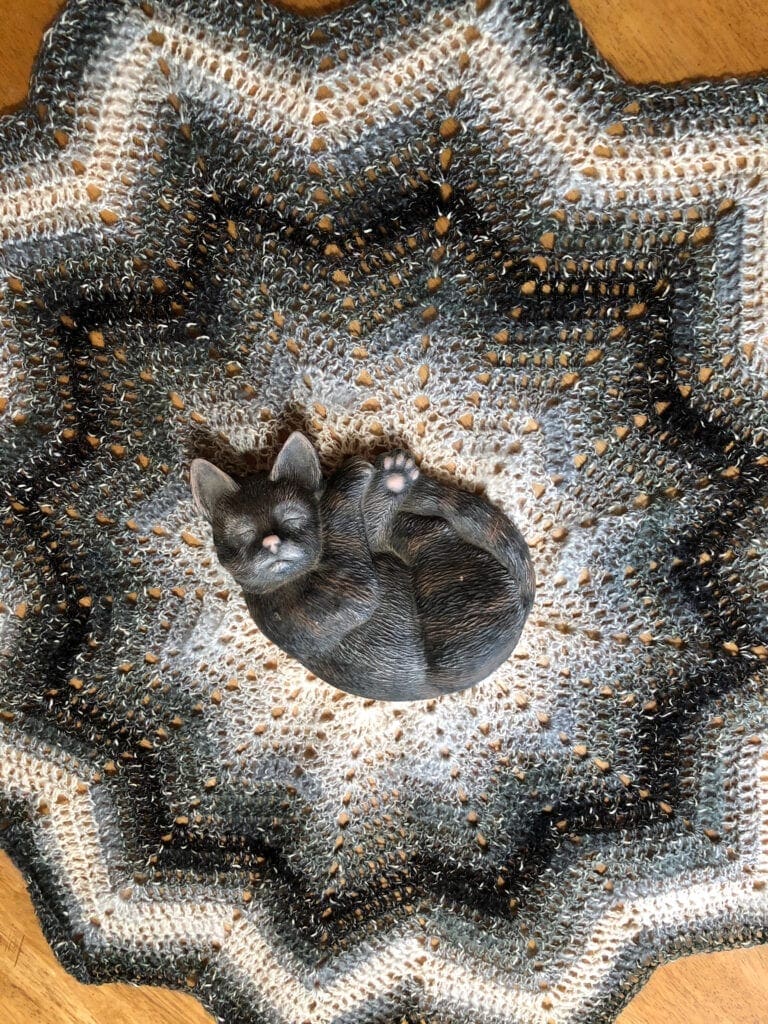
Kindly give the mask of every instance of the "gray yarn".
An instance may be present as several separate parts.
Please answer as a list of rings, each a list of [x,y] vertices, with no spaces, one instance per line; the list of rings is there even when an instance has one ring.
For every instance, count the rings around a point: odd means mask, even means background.
[[[259,4],[85,2],[71,3],[48,35],[25,109],[3,119],[0,165],[3,557],[0,569],[0,840],[23,870],[47,935],[62,963],[84,981],[130,980],[188,987],[226,1024],[391,1021],[608,1024],[660,961],[687,953],[764,942],[768,903],[766,464],[768,334],[764,244],[765,80],[640,87],[624,84],[597,56],[564,0],[480,4],[376,0],[309,22]],[[268,465],[292,428],[311,436],[327,471],[349,454],[407,447],[437,477],[484,489],[524,530],[536,566],[537,600],[510,663],[470,691],[398,706],[355,698],[314,679],[259,634],[216,561],[208,528],[192,507],[187,467],[200,456],[237,475]]]

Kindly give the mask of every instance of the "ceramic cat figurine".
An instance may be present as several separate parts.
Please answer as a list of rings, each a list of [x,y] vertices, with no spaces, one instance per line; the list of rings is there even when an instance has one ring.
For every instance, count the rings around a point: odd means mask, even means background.
[[[242,588],[249,612],[264,635],[322,679],[345,692],[392,702],[431,698],[472,686],[487,677],[508,658],[518,641],[534,598],[534,576],[528,548],[520,532],[499,510],[480,497],[437,482],[419,472],[410,456],[400,451],[379,458],[374,465],[356,456],[325,482],[315,449],[298,431],[287,440],[269,473],[256,474],[239,483],[209,462],[195,458],[189,473],[195,505],[212,525],[214,545],[221,564]]]

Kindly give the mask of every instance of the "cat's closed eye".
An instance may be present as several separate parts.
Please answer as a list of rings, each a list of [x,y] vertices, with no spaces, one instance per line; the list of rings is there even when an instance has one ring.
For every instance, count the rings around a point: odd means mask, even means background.
[[[231,531],[230,535],[230,539],[234,542],[245,545],[250,543],[258,539],[258,529],[254,526],[247,526]]]
[[[275,510],[275,520],[277,526],[281,526],[286,529],[299,531],[305,528],[309,522],[309,518],[306,512],[302,508],[291,506],[279,506]]]
[[[254,523],[244,522],[243,523],[231,524],[218,532],[217,542],[222,551],[231,552],[241,552],[246,549],[250,549],[261,542],[262,533]]]

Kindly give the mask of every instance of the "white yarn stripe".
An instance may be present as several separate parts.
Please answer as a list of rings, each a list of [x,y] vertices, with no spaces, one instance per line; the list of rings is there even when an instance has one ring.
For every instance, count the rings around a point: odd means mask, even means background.
[[[607,914],[597,923],[582,955],[559,981],[565,990],[558,1000],[553,1020],[567,1022],[581,1019],[593,994],[607,981],[619,957],[632,939],[646,929],[689,929],[694,924],[722,918],[725,909],[732,920],[756,914],[768,921],[768,900],[764,888],[768,883],[768,755],[755,746],[744,746],[738,760],[754,762],[750,773],[745,772],[740,779],[739,790],[742,810],[749,806],[753,790],[758,802],[753,855],[735,862],[729,871],[731,881],[725,886],[719,881],[711,881],[678,888],[655,896],[638,899]]]
[[[72,151],[87,167],[80,177],[59,160],[53,173],[32,185],[9,192],[0,204],[0,224],[5,238],[20,236],[33,228],[42,231],[99,225],[98,210],[106,205],[119,215],[127,214],[126,181],[135,178],[137,160],[129,158],[130,138],[141,125],[143,135],[153,107],[168,100],[157,67],[157,57],[164,56],[174,76],[210,101],[212,92],[226,98],[226,110],[240,110],[244,118],[268,132],[289,136],[295,146],[308,149],[312,138],[323,137],[332,149],[349,144],[360,132],[360,112],[351,113],[340,100],[318,102],[313,95],[327,77],[300,72],[287,62],[256,55],[247,65],[238,60],[215,37],[158,21],[152,24],[167,37],[160,47],[147,41],[147,25],[132,19],[119,34],[120,44],[105,57],[116,69],[99,101],[100,115],[92,136],[76,134]],[[713,192],[713,183],[733,178],[732,187],[738,192],[767,163],[763,142],[738,133],[706,134],[679,142],[652,138],[624,141],[625,156],[595,157],[597,144],[615,147],[617,141],[584,119],[569,94],[523,66],[487,31],[468,45],[464,36],[471,22],[464,21],[424,41],[384,69],[376,55],[334,79],[334,92],[341,97],[364,93],[379,97],[363,108],[379,127],[398,120],[388,107],[419,95],[417,80],[429,81],[440,91],[461,83],[467,93],[483,98],[482,110],[513,141],[526,144],[535,163],[545,154],[547,166],[560,165],[558,188],[578,187],[584,197],[603,206],[617,203],[616,189],[647,195],[650,184],[656,188],[656,203],[663,205],[680,185],[702,181],[702,161],[713,165],[705,179],[706,191]],[[468,46],[482,54],[483,64],[461,77],[456,66],[457,51]],[[97,204],[88,198],[87,184],[96,184],[104,191]],[[311,121],[322,109],[329,123],[314,128]],[[84,220],[73,220],[75,211],[81,211]]]
[[[703,134],[682,141],[610,137],[529,61],[525,53],[510,47],[515,22],[499,7],[477,23],[467,7],[467,16],[452,24],[450,14],[425,29],[416,44],[411,38],[384,41],[359,63],[328,75],[299,70],[289,62],[257,54],[242,63],[224,42],[182,23],[147,22],[134,12],[121,24],[85,81],[85,94],[95,110],[92,128],[78,127],[62,157],[41,166],[27,163],[7,172],[11,194],[0,200],[0,235],[7,238],[102,228],[98,210],[107,208],[122,216],[130,215],[130,190],[146,160],[133,136],[152,141],[151,127],[157,109],[173,90],[192,95],[280,137],[309,159],[312,138],[326,139],[331,156],[373,126],[384,127],[400,119],[390,105],[429,102],[433,94],[421,84],[443,91],[460,84],[473,97],[501,144],[491,150],[498,163],[510,162],[502,147],[519,150],[544,173],[555,196],[577,187],[586,206],[623,210],[639,199],[647,210],[685,205],[696,184],[704,197],[737,196],[746,214],[741,277],[741,342],[754,341],[757,351],[749,373],[756,389],[768,364],[768,282],[764,253],[768,219],[763,196],[750,181],[767,164],[764,131]],[[688,876],[688,885],[616,906],[593,925],[573,962],[544,994],[484,979],[486,967],[423,947],[408,925],[391,936],[387,946],[363,961],[341,969],[324,987],[285,949],[270,942],[266,919],[259,928],[259,907],[236,921],[239,894],[223,892],[224,903],[176,899],[122,899],[110,861],[111,846],[90,786],[68,768],[51,763],[56,753],[46,750],[42,758],[0,736],[0,789],[47,808],[39,817],[40,836],[64,888],[73,895],[89,945],[152,948],[184,939],[207,949],[215,941],[222,949],[216,956],[289,1022],[308,1018],[323,1024],[392,990],[415,975],[432,1005],[529,1024],[573,1022],[588,1017],[590,1001],[607,986],[621,951],[644,930],[768,915],[767,895],[753,884],[768,881],[768,762],[746,745],[740,764],[756,763],[739,781],[741,858],[716,877]],[[460,72],[456,55],[466,48],[473,54],[468,72]],[[160,48],[146,40],[151,27],[166,34]],[[76,176],[68,163],[74,156],[86,166],[85,174]],[[169,62],[170,80],[163,77],[157,65],[159,55]],[[318,102],[315,91],[325,83],[334,95]],[[468,44],[464,33],[474,23],[482,34]],[[760,801],[758,821],[748,817],[756,796]],[[102,190],[96,202],[87,193],[89,184]],[[612,156],[594,154],[596,145],[609,147]],[[328,120],[317,127],[312,122],[321,110]]]
[[[753,792],[758,802],[754,852],[729,867],[727,884],[711,880],[617,905],[597,922],[581,955],[545,995],[486,980],[481,972],[422,946],[414,935],[403,935],[361,964],[337,974],[330,984],[315,989],[316,976],[296,965],[289,970],[290,955],[272,948],[252,921],[243,918],[233,924],[234,906],[177,901],[127,902],[120,900],[108,871],[105,850],[98,831],[90,785],[66,769],[0,739],[0,785],[7,795],[48,805],[40,824],[50,821],[43,842],[54,847],[63,882],[75,898],[84,923],[97,916],[101,926],[86,928],[87,939],[96,945],[110,944],[152,947],[182,938],[203,948],[215,942],[222,946],[222,957],[256,989],[287,1022],[310,1018],[320,1024],[328,1024],[338,1015],[392,991],[401,982],[418,974],[433,1004],[509,1021],[524,1019],[534,1024],[576,1020],[580,1006],[586,1006],[610,973],[620,951],[626,948],[628,937],[650,927],[673,927],[707,921],[726,910],[731,919],[757,914],[768,917],[766,897],[754,884],[768,882],[768,756],[747,743],[742,752],[739,764],[752,763],[751,773],[743,771],[740,789],[743,813],[748,812]]]
[[[768,272],[765,249],[768,236],[768,206],[763,195],[751,197],[749,202],[744,204],[745,210],[742,255],[740,268],[741,316],[739,339],[741,346],[750,343],[755,347],[750,375],[754,381],[756,391],[765,393],[765,380],[768,373]]]

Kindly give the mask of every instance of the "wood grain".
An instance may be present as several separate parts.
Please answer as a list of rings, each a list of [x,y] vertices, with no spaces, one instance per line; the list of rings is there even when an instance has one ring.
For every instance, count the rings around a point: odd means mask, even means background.
[[[212,1020],[191,995],[147,986],[137,987],[119,984],[101,985],[83,985],[66,973],[55,958],[44,937],[21,876],[5,854],[0,853],[0,1020],[6,1024],[160,1024],[211,1024]]]
[[[768,69],[768,0],[572,0],[573,6],[599,50],[628,80],[669,82],[698,77],[756,73]],[[20,875],[7,856],[0,854],[0,1020],[5,1024],[203,1024],[212,1020],[190,995],[160,989],[122,985],[81,986],[59,966],[45,940]],[[650,981],[617,1020],[617,1024],[766,1024],[768,1017],[768,946],[750,949],[689,957],[657,969]],[[45,29],[62,5],[60,0],[0,0],[0,110],[20,105],[26,94],[29,73]],[[305,13],[342,7],[347,0],[292,0],[281,5]]]
[[[25,0],[0,0],[0,110],[17,107],[26,97],[32,64],[41,44],[43,34],[63,5],[62,0],[35,0],[34,4]]]
[[[768,69],[768,0],[571,0],[571,5],[602,55],[626,80],[638,82],[671,82],[697,78],[755,74]]]

